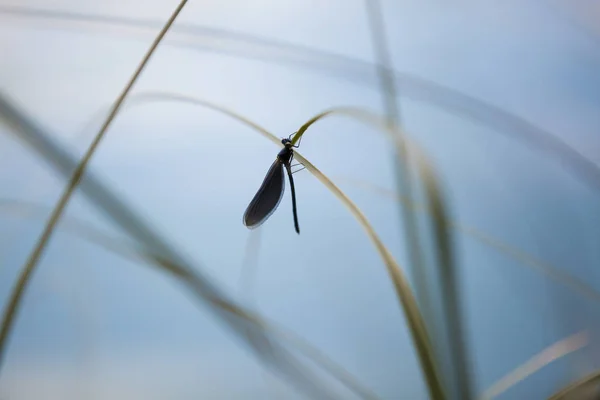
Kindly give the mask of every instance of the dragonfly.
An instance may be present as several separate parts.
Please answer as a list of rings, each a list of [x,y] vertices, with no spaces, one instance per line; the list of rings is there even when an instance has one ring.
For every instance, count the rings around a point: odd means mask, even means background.
[[[286,171],[290,184],[295,231],[299,234],[300,232],[298,220],[295,190],[293,174],[305,168],[304,167],[292,172],[292,168],[301,164],[291,165],[294,155],[294,148],[298,148],[300,143],[293,145],[291,138],[296,132],[294,132],[287,138],[282,138],[281,143],[285,146],[278,154],[268,171],[261,185],[244,213],[243,220],[244,225],[250,229],[256,228],[263,224],[274,212],[280,203],[284,193],[285,185],[284,168]]]

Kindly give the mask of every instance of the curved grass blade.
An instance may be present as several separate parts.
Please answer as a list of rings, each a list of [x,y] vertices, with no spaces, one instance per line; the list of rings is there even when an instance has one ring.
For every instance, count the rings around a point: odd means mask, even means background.
[[[600,393],[600,370],[596,370],[583,378],[573,383],[551,396],[546,400],[594,400],[598,398],[598,393]]]
[[[181,0],[152,43],[131,77],[114,103],[107,118],[82,158],[70,176],[68,184],[65,188],[35,246],[32,250],[23,268],[10,296],[8,304],[3,314],[2,325],[0,329],[0,368],[3,364],[8,337],[11,333],[14,321],[20,307],[22,296],[26,290],[36,266],[44,252],[55,228],[61,217],[75,189],[80,182],[82,177],[91,158],[118,112],[131,89],[150,59],[156,48],[186,4],[188,0]]]
[[[380,90],[382,94],[387,126],[391,128],[401,125],[401,118],[400,101],[393,71],[393,67],[386,35],[382,6],[379,0],[366,0],[364,1],[372,44],[377,62],[375,66],[380,85]],[[437,352],[437,357],[442,358],[438,349],[441,339],[434,337],[444,330],[437,329],[432,306],[430,288],[425,271],[424,257],[420,243],[415,212],[407,207],[400,207],[401,222],[404,227],[405,245],[410,271],[415,283],[415,295],[429,330],[434,336],[432,345]],[[409,162],[401,162],[408,159],[408,152],[403,140],[399,140],[394,148],[394,169],[396,188],[399,193],[402,189],[406,196],[412,199],[413,195],[413,185],[410,166]],[[461,384],[467,380],[457,376],[467,374],[458,368],[444,371],[441,377],[445,379],[446,393],[459,400],[472,400],[470,389]],[[456,364],[455,360],[446,360],[447,364]],[[437,359],[438,366],[444,365]],[[436,393],[429,393],[433,398]]]
[[[251,229],[255,229],[261,225],[274,213],[281,201],[283,196],[285,185],[283,170],[283,165],[279,159],[276,159],[269,169],[260,187],[248,206],[244,214],[243,219],[244,225]]]
[[[443,197],[439,184],[431,166],[423,151],[413,143],[409,139],[399,127],[366,110],[348,107],[339,107],[330,109],[316,115],[301,126],[293,138],[292,143],[297,142],[311,125],[323,118],[332,115],[344,115],[375,127],[387,135],[400,154],[400,148],[405,148],[406,154],[411,155],[410,159],[417,162],[417,171],[422,182],[423,182],[428,200],[443,203]],[[447,398],[445,389],[442,384],[437,355],[438,349],[431,343],[426,324],[410,290],[404,290],[408,284],[402,274],[392,269],[386,263],[391,278],[395,285],[402,306],[405,312],[415,346],[418,353],[422,370],[432,397],[436,399],[443,399]],[[400,159],[406,169],[409,164],[409,157]],[[452,260],[444,260],[447,268],[452,268]],[[298,155],[299,160],[309,169],[308,164]],[[446,212],[443,208],[431,212]],[[466,358],[461,364],[467,365]]]
[[[589,343],[588,332],[584,330],[561,340],[544,349],[514,370],[502,378],[485,391],[481,396],[481,400],[490,400],[496,398],[509,389],[549,364],[554,361],[578,350],[586,346]]]
[[[201,273],[198,267],[164,238],[111,191],[89,171],[81,181],[81,190],[92,203],[97,207],[113,222],[141,244],[144,249],[143,255],[153,264],[171,272],[185,287],[206,302],[210,311],[245,344],[265,366],[303,392],[311,397],[330,399],[336,397],[328,387],[313,374],[288,351],[272,338],[258,320],[251,318],[245,308],[230,299],[222,290]],[[78,160],[53,141],[50,135],[39,127],[0,92],[0,118],[11,128],[18,138],[63,176],[67,177],[77,168]],[[18,297],[19,302],[23,292]]]
[[[336,185],[311,163],[300,154],[296,153],[298,160],[339,199],[351,212],[364,229],[382,258],[394,287],[395,293],[404,312],[421,367],[429,391],[434,394],[432,399],[446,399],[444,393],[435,359],[426,326],[423,319],[409,284],[399,266],[391,254],[365,216],[360,210]]]

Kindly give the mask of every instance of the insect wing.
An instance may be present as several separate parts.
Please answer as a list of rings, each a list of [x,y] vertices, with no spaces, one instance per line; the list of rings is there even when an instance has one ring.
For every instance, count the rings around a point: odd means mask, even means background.
[[[251,229],[256,228],[262,224],[267,219],[271,216],[278,206],[283,196],[284,190],[284,178],[283,165],[277,158],[271,166],[266,175],[261,186],[248,206],[244,214],[243,221],[245,226]]]

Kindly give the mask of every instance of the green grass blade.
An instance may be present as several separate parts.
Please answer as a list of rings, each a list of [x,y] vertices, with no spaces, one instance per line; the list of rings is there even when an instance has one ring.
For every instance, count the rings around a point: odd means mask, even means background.
[[[386,37],[382,7],[380,0],[365,0],[366,11],[372,44],[377,62],[374,66],[379,80],[387,122],[390,128],[401,125],[401,119],[400,100],[398,96],[394,73]],[[425,271],[424,259],[418,233],[416,217],[410,208],[400,206],[401,221],[404,227],[405,245],[409,268],[415,284],[415,295],[428,328],[435,335],[433,316],[429,288]],[[402,140],[399,146],[393,146],[393,156],[395,180],[397,191],[402,192],[409,198],[413,198],[413,186],[410,162],[402,162],[407,159],[408,155]],[[436,393],[430,393],[433,398]],[[433,346],[437,345],[434,340]]]
[[[90,146],[70,177],[68,184],[52,212],[44,229],[21,271],[4,312],[0,329],[0,370],[4,363],[8,338],[12,330],[15,318],[20,307],[22,297],[26,290],[36,266],[42,255],[50,238],[85,170],[93,154],[120,108],[123,102],[160,42],[187,2],[187,0],[182,0],[157,36],[126,86],[114,104],[108,117]]]
[[[531,358],[526,362],[502,378],[485,391],[480,398],[483,400],[490,400],[496,398],[509,389],[552,362],[582,348],[587,345],[589,340],[587,331],[583,331],[572,335],[553,344]]]
[[[594,372],[576,382],[569,385],[555,394],[548,398],[548,400],[594,400],[598,398],[600,378],[600,369]]]
[[[317,173],[312,165],[296,152],[296,157],[314,175],[330,188],[333,193],[346,205],[361,224],[379,251],[384,261],[390,277],[394,285],[396,293],[407,319],[412,338],[418,354],[421,368],[432,398],[437,399],[446,399],[436,355],[424,320],[410,288],[398,265],[378,237],[360,210],[330,181]],[[293,138],[292,142],[297,143],[311,125],[323,118],[334,115],[341,115],[353,118],[372,126],[384,132],[397,149],[401,146],[406,146],[407,154],[411,154],[417,162],[420,177],[426,185],[435,188],[439,186],[433,173],[423,174],[426,165],[426,171],[432,171],[423,152],[410,142],[404,132],[396,126],[391,126],[387,121],[372,113],[361,109],[345,107],[340,107],[327,110],[316,115],[299,128]],[[439,196],[440,192],[436,190],[430,190],[428,194]],[[408,159],[402,159],[404,166],[408,166]]]

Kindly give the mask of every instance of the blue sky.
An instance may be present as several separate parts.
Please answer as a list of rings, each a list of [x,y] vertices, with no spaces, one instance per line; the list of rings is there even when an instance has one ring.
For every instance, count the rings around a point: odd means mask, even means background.
[[[196,306],[174,282],[148,268],[125,261],[60,233],[55,236],[31,287],[16,328],[0,383],[0,393],[12,398],[94,398],[264,398],[277,389],[290,396],[293,390],[262,373],[257,361],[205,310]],[[541,1],[431,2],[384,1],[386,25],[394,66],[409,84],[411,76],[422,77],[488,102],[555,134],[597,164],[599,160],[599,44]],[[305,171],[295,175],[301,234],[294,233],[288,191],[278,210],[261,229],[259,264],[254,281],[255,303],[260,312],[307,338],[385,399],[422,399],[425,391],[405,323],[380,259],[356,222],[327,190]],[[205,272],[233,296],[241,296],[240,269],[249,232],[242,224],[241,217],[278,149],[236,121],[194,106],[162,102],[131,107],[118,116],[90,167],[132,206],[205,267]],[[566,271],[600,290],[595,266],[600,262],[598,193],[553,159],[498,132],[498,125],[478,123],[436,107],[435,96],[408,84],[401,102],[404,127],[430,156],[446,189],[454,217]],[[28,18],[0,10],[0,87],[74,151],[84,150],[98,124],[98,112],[114,100],[152,40],[154,29]],[[351,65],[340,72],[334,62],[328,72],[270,61],[282,53],[206,36],[202,40],[176,28],[153,58],[133,92],[176,92],[216,102],[246,116],[284,137],[313,115],[332,106],[350,105],[382,110],[374,74]],[[595,304],[470,237],[455,234],[478,386],[480,391],[551,343],[583,329],[594,330]],[[190,1],[177,24],[217,28],[331,52],[367,62],[374,61],[363,2],[291,2]],[[363,210],[401,265],[407,265],[397,203],[343,180],[347,177],[394,189],[391,150],[381,135],[350,119],[330,118],[316,124],[306,135],[300,151],[338,184]],[[60,192],[63,182],[10,135],[0,135],[1,197],[26,199],[51,206]],[[176,5],[173,1],[36,2],[15,0],[2,5],[163,21]],[[6,299],[10,284],[42,226],[43,219],[23,220],[3,214],[0,218],[0,297]],[[594,340],[590,348],[551,365],[502,397],[509,399],[542,398],[594,366],[592,359],[598,350]],[[77,194],[68,214],[106,225],[99,214]],[[262,60],[239,56],[261,50]]]

